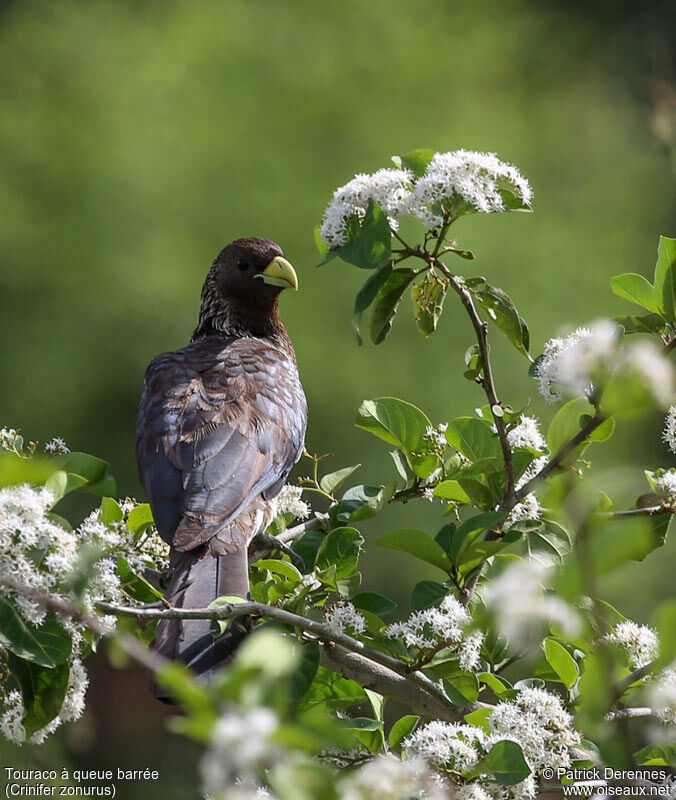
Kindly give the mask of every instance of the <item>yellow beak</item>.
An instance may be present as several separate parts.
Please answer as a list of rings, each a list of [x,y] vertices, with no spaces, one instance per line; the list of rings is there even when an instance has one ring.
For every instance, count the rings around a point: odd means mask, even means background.
[[[283,288],[291,288],[298,291],[298,281],[296,273],[292,265],[285,258],[278,256],[273,259],[259,276],[265,283]]]

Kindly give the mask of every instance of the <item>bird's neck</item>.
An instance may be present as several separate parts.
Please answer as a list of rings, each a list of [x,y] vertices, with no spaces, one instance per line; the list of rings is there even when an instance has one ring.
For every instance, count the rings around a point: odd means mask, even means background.
[[[266,307],[259,306],[254,309],[248,304],[244,302],[240,303],[233,301],[213,307],[203,301],[197,326],[191,337],[191,341],[209,336],[215,335],[240,338],[245,336],[258,338],[271,337],[286,339],[287,334],[279,315],[277,297],[274,297]]]

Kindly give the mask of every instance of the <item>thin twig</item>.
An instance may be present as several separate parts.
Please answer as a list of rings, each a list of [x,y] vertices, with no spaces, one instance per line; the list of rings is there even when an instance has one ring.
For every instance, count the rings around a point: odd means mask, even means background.
[[[482,321],[476,309],[471,294],[465,285],[461,283],[445,264],[435,257],[433,263],[442,272],[458,295],[469,316],[474,329],[483,365],[483,374],[481,383],[491,408],[500,405],[493,377],[487,337],[487,324]],[[503,501],[499,510],[506,510],[514,505],[515,491],[515,481],[512,449],[508,440],[506,427],[503,418],[494,414],[495,424],[502,451],[505,467],[505,487]]]

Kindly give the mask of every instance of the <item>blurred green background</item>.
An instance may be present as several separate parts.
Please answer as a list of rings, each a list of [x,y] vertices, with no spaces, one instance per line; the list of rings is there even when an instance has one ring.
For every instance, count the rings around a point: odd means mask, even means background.
[[[422,406],[435,423],[469,412],[482,401],[477,388],[460,377],[463,353],[472,340],[465,318],[449,298],[439,331],[427,342],[415,331],[405,307],[389,340],[379,347],[356,347],[350,323],[352,298],[367,273],[336,261],[318,270],[312,232],[334,188],[358,172],[388,165],[389,156],[417,147],[486,149],[519,166],[535,188],[534,215],[478,215],[458,223],[458,245],[475,250],[479,261],[458,267],[505,288],[530,324],[534,352],[561,329],[631,308],[611,295],[608,278],[623,271],[651,274],[659,233],[676,237],[674,177],[670,162],[669,84],[675,26],[673,4],[645,0],[587,3],[523,0],[446,0],[293,1],[83,0],[0,2],[0,236],[1,360],[0,425],[19,427],[33,440],[62,435],[71,447],[109,459],[121,493],[141,497],[133,456],[136,409],[145,367],[156,353],[185,345],[195,324],[202,280],[217,250],[236,236],[255,235],[277,239],[300,274],[300,293],[282,296],[283,316],[294,342],[310,408],[308,448],[335,454],[327,470],[361,461],[364,482],[384,480],[392,471],[385,446],[352,427],[361,400],[390,394]],[[88,715],[42,748],[0,748],[0,765],[158,768],[160,782],[124,786],[124,798],[195,797],[193,749],[163,729],[164,710],[150,699],[141,673],[113,670],[102,656],[96,666]],[[674,543],[665,552],[608,583],[609,596],[628,614],[646,620],[655,601],[673,590]],[[608,467],[629,456],[639,461],[629,481],[641,491],[641,467],[674,464],[659,443],[660,415],[625,427],[599,456]],[[493,348],[501,396],[518,408],[535,388],[526,377],[527,362],[498,339]],[[402,574],[399,555],[384,550],[365,560],[366,582],[404,601],[421,574]],[[363,529],[368,539],[390,526],[416,525],[434,531],[441,509],[418,503],[388,511]],[[547,420],[554,412],[536,399],[534,409]]]

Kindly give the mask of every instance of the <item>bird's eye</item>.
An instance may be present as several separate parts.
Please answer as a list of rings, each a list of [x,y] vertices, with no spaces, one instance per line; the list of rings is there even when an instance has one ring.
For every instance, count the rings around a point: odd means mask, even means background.
[[[247,269],[249,265],[247,260],[243,257],[238,257],[236,261],[236,264],[239,270],[243,271]]]

